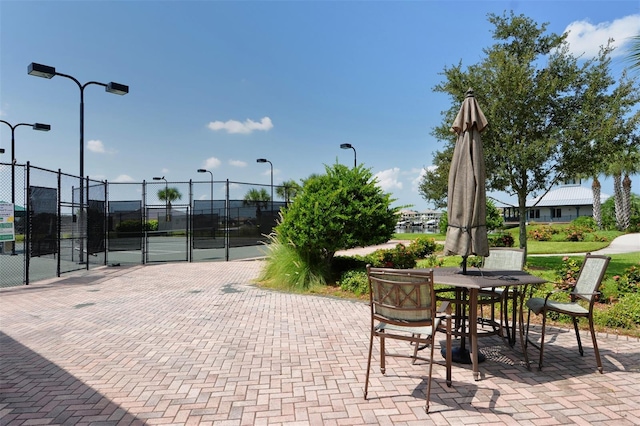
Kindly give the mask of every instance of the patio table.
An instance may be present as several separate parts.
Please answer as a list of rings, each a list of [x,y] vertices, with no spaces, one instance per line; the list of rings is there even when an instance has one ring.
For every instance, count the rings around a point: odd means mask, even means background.
[[[465,274],[457,267],[452,268],[434,268],[434,283],[441,284],[468,291],[469,299],[469,329],[468,333],[471,345],[471,358],[474,380],[479,380],[478,343],[478,331],[477,327],[478,313],[478,299],[480,290],[503,286],[520,288],[519,294],[521,299],[514,309],[520,308],[520,339],[522,348],[528,368],[528,360],[524,346],[522,326],[522,301],[528,285],[546,283],[545,279],[530,274],[524,271],[502,270],[467,270]]]

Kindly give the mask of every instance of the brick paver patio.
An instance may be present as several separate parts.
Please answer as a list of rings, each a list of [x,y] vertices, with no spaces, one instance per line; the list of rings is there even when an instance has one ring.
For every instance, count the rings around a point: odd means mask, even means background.
[[[605,374],[598,374],[589,336],[584,334],[585,356],[580,358],[572,330],[551,330],[545,356],[545,369],[528,371],[522,363],[522,354],[493,337],[480,340],[481,349],[488,359],[480,365],[482,380],[474,382],[468,365],[454,365],[452,389],[444,384],[444,366],[435,365],[430,415],[424,413],[425,365],[413,365],[407,360],[389,359],[386,377],[373,368],[369,402],[363,399],[369,320],[368,306],[360,302],[263,290],[252,284],[261,266],[261,261],[168,264],[123,268],[103,268],[81,276],[72,276],[0,291],[0,424],[5,425],[66,424],[96,424],[339,425],[381,424],[392,425],[512,425],[596,424],[625,425],[640,424],[640,342],[636,339],[606,335],[598,336]]]

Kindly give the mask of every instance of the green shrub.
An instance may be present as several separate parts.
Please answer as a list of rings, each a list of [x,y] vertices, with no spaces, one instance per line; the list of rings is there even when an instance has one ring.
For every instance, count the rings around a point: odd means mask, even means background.
[[[601,294],[600,299],[601,301],[607,303],[617,299],[620,293],[617,288],[617,284],[614,280],[608,279],[610,280],[604,280],[601,285],[599,290]]]
[[[423,268],[433,268],[442,267],[444,264],[444,259],[440,257],[439,258],[436,254],[432,254],[424,258],[417,260],[416,267]]]
[[[331,268],[333,275],[333,280],[338,281],[345,272],[352,270],[356,270],[365,271],[367,263],[367,259],[363,256],[359,255],[353,256],[335,256],[332,260],[331,264]]]
[[[620,297],[617,302],[613,304],[606,310],[598,310],[594,312],[594,320],[597,324],[617,328],[633,329],[640,324],[640,293],[630,293]]]
[[[515,242],[513,236],[509,233],[505,232],[501,232],[501,233],[489,235],[488,237],[489,247],[513,247]]]
[[[467,267],[474,267],[478,268],[482,267],[483,262],[483,258],[479,256],[469,256],[467,259]]]
[[[402,269],[408,269],[415,268],[417,260],[415,254],[409,250],[402,244],[397,244],[395,248],[387,249],[380,249],[373,252],[366,256],[367,261],[374,267],[380,267]]]
[[[438,224],[439,233],[443,235],[447,235],[448,221],[448,217],[447,212],[443,212],[441,216],[440,217]]]
[[[617,275],[612,278],[616,283],[619,294],[636,293],[640,292],[640,269],[636,266],[632,266],[625,270],[622,276]]]
[[[550,241],[555,231],[549,226],[542,226],[535,228],[528,231],[528,236],[532,239],[538,241]]]
[[[580,216],[575,219],[571,221],[571,225],[575,227],[583,229],[586,232],[592,232],[597,229],[597,225],[593,217],[589,216]]]
[[[316,285],[322,285],[326,284],[325,278],[328,274],[326,270],[322,268],[327,265],[323,263],[309,263],[292,244],[284,244],[273,234],[269,236],[271,243],[266,246],[267,256],[264,267],[258,280],[274,282],[281,287],[291,289],[304,290]]]
[[[581,265],[578,261],[572,258],[566,256],[562,258],[562,263],[556,271],[557,279],[558,277],[557,287],[562,289],[566,289],[574,286],[577,280]]]
[[[369,290],[368,279],[366,271],[358,270],[351,270],[343,273],[338,283],[343,291],[353,292],[354,294],[359,296],[364,294],[368,294]]]
[[[318,272],[323,270],[330,274],[332,259],[336,251],[385,243],[391,239],[395,230],[398,208],[390,207],[393,200],[389,193],[383,192],[370,170],[360,166],[351,168],[340,164],[336,164],[331,167],[325,166],[326,174],[313,176],[305,180],[301,189],[288,207],[283,210],[282,219],[275,231],[280,239],[291,243],[308,264],[325,264],[315,268]]]
[[[585,230],[583,228],[572,226],[571,226],[566,229],[566,241],[571,241],[576,242],[585,240],[584,239],[584,234]]]
[[[411,252],[412,252],[417,259],[421,259],[426,257],[430,255],[436,251],[437,245],[434,238],[432,238],[425,236],[420,236],[415,239],[411,241],[407,248]]]
[[[130,219],[118,223],[115,228],[117,232],[127,236],[137,236],[142,235],[143,231],[158,231],[158,220],[150,220],[143,224],[142,220]]]
[[[486,206],[486,225],[488,230],[494,230],[501,229],[504,225],[504,219],[501,213],[497,208],[494,203],[491,199],[487,199]],[[439,232],[445,236],[447,232],[448,222],[448,216],[446,211],[441,216],[438,224]]]

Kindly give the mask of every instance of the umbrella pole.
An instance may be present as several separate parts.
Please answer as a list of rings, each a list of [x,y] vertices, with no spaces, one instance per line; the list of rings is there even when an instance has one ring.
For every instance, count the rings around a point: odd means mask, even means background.
[[[462,256],[462,274],[466,275],[467,273],[467,260],[468,256],[464,255],[466,256]]]

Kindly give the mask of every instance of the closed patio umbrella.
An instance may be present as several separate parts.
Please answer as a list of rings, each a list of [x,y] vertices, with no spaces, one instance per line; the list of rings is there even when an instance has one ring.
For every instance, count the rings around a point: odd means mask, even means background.
[[[472,254],[485,257],[489,255],[486,221],[486,191],[485,184],[486,170],[480,133],[485,129],[488,123],[473,94],[473,90],[469,89],[451,129],[458,135],[454,150],[448,180],[448,224],[444,250],[445,255],[461,255],[463,259],[462,264],[462,274],[467,274],[467,257]],[[465,337],[463,333],[460,346],[452,351],[452,362],[471,364],[470,352],[465,346]],[[466,315],[464,307],[456,303],[456,315],[461,315],[464,328],[466,323]],[[467,297],[466,291],[456,297],[464,301]],[[477,361],[482,362],[485,358],[480,353]]]
[[[458,136],[454,150],[448,181],[448,226],[444,249],[444,255],[453,255],[457,254],[463,256],[463,273],[466,273],[466,263],[468,255],[488,256],[489,252],[486,223],[486,195],[485,180],[486,170],[480,133],[486,128],[488,123],[473,94],[473,90],[469,89],[463,102],[460,110],[453,124],[452,129]]]

